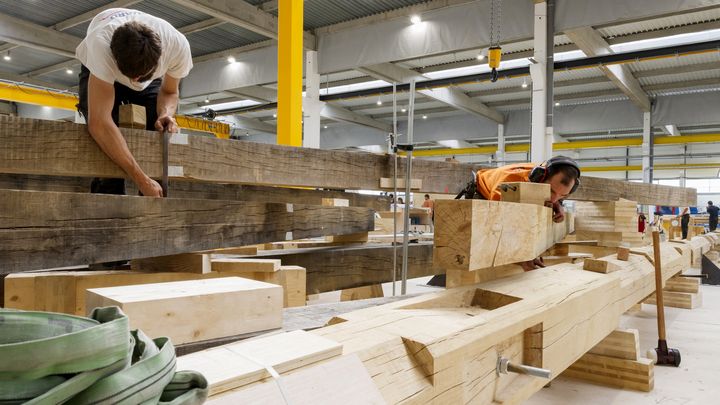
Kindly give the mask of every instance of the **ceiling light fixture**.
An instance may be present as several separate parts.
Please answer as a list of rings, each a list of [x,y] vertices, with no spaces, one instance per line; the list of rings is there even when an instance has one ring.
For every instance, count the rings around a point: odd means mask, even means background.
[[[10,61],[12,59],[10,55],[10,54],[9,50],[3,57],[4,60],[6,61]]]
[[[206,99],[203,101],[207,104],[208,103],[210,103],[210,101],[209,96],[206,96]]]
[[[324,124],[323,129],[327,129],[328,127],[329,126],[325,125]]]
[[[477,55],[477,59],[482,61],[483,60],[485,59],[485,55],[483,55],[482,53]]]
[[[404,113],[408,110],[407,109],[403,107],[401,110],[402,113]]]
[[[277,114],[275,112],[273,115],[273,118],[277,118]]]
[[[420,24],[422,21],[421,17],[418,15],[412,15],[410,19],[411,23],[415,25]]]
[[[69,74],[73,74],[73,70],[68,68],[67,70],[66,68],[66,73]]]
[[[424,120],[428,118],[427,115],[423,115],[422,118],[423,120],[424,118]]]
[[[382,100],[378,99],[376,103],[379,107],[380,106],[383,104]]]
[[[228,56],[227,58],[227,62],[231,64],[235,63],[236,61],[235,57],[232,56]]]
[[[555,102],[555,106],[560,106],[560,102]]]
[[[527,88],[528,86],[527,80],[525,79],[524,79],[522,84],[521,85],[522,88]]]

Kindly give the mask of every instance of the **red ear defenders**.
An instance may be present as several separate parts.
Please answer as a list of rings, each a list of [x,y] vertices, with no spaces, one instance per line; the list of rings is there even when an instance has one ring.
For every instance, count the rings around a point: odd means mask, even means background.
[[[540,165],[533,168],[529,174],[529,178],[530,182],[538,183],[542,183],[546,180],[551,168],[565,165],[573,167],[577,170],[578,174],[580,174],[580,169],[576,162],[572,159],[564,156],[557,156],[548,160]],[[580,179],[577,178],[570,192],[570,194],[574,193],[580,185]]]

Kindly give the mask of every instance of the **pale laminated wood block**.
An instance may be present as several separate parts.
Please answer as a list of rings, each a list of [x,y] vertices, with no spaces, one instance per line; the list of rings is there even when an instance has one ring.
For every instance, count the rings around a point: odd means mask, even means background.
[[[21,310],[35,310],[35,278],[30,273],[14,273],[7,275],[4,279],[4,308],[9,308]]]
[[[243,258],[213,258],[211,261],[212,271],[216,271],[221,273],[228,272],[275,272],[279,270],[281,265],[281,259],[275,259]]]
[[[342,290],[340,301],[349,301],[383,297],[384,296],[382,286],[378,284],[374,284],[376,285],[365,286]]]
[[[667,281],[665,286],[665,290],[669,291],[691,293],[698,293],[702,281],[698,278],[693,278],[689,277],[675,276]]]
[[[132,104],[123,104],[119,106],[119,115],[118,126],[126,128],[145,129],[146,127],[146,108],[143,106]]]
[[[347,207],[349,206],[349,200],[347,199],[335,198],[322,198],[321,202],[323,206]]]
[[[342,345],[332,340],[303,331],[298,330],[293,332],[275,334],[258,339],[241,341],[189,354],[177,358],[177,371],[192,370],[202,373],[208,381],[210,395],[216,394],[271,377],[265,366],[269,366],[279,373],[284,373],[311,364],[338,356],[342,353]]]
[[[456,270],[448,269],[446,272],[446,288],[452,288],[476,284],[513,275],[522,273],[523,269],[520,265],[512,264],[485,269],[481,269],[476,271]]]
[[[585,354],[561,374],[564,376],[579,379],[590,382],[613,387],[632,389],[647,392],[651,391],[654,386],[654,368],[652,360],[645,358],[641,358],[638,360],[632,360],[620,359],[592,354]]]
[[[529,204],[544,205],[550,198],[551,191],[549,184],[543,183],[519,182],[513,183],[502,183],[499,187],[502,196],[501,200],[506,202],[529,203]]]
[[[132,270],[155,272],[182,272],[204,274],[211,272],[210,254],[190,253],[188,254],[181,254],[157,257],[131,260],[130,264]]]
[[[168,336],[175,344],[192,342],[278,328],[282,325],[282,288],[276,285],[237,277],[226,277],[214,279],[184,281],[91,289],[87,290],[86,302],[88,308],[116,305],[128,316],[132,329],[141,329],[150,337]]]
[[[620,268],[618,265],[610,261],[602,259],[584,259],[583,269],[589,271],[600,273],[610,273],[619,270]]]
[[[258,251],[258,246],[245,246],[247,247],[224,248],[218,249],[214,249],[210,251],[202,252],[205,253],[219,254],[236,255],[245,255],[252,256],[257,255]]]
[[[664,306],[685,309],[694,309],[702,306],[702,295],[701,291],[694,293],[680,292],[663,290],[663,302]],[[654,293],[643,302],[647,304],[656,305],[656,298]]]
[[[380,189],[394,189],[393,178],[380,178]],[[412,178],[410,184],[410,188],[414,190],[422,189],[422,179]],[[406,189],[405,182],[405,178],[397,178],[397,189]]]
[[[639,337],[639,333],[637,329],[616,329],[599,343],[589,350],[588,353],[616,358],[636,361],[640,359]]]

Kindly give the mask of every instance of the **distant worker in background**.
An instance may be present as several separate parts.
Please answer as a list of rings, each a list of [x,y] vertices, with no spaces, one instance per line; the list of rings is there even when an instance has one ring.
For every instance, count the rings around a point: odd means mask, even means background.
[[[137,10],[114,8],[99,13],[90,23],[85,38],[76,49],[76,57],[82,64],[79,76],[79,99],[78,110],[86,120],[89,132],[104,153],[124,171],[136,184],[143,196],[162,197],[162,187],[147,175],[135,160],[118,128],[119,105],[124,102],[146,107],[147,130],[177,132],[178,128],[174,118],[178,102],[180,80],[187,76],[193,66],[190,47],[187,39],[168,22]],[[91,192],[111,194],[125,194],[125,179],[103,179],[95,178],[91,186]]]
[[[643,233],[645,232],[647,219],[643,212],[639,212],[638,219],[638,231],[639,233]]]
[[[690,216],[690,211],[689,207],[685,206],[686,207],[679,207],[679,216],[681,220],[681,226],[682,238],[683,240],[687,239],[689,226]]]
[[[429,213],[433,222],[434,222],[434,201],[430,198],[429,194],[425,194],[424,196],[424,200],[421,208],[425,208],[429,209]]]
[[[714,206],[712,201],[708,201],[707,205],[706,210],[709,216],[709,229],[711,232],[716,230],[718,222],[718,214],[720,210],[717,206]]]
[[[581,171],[578,165],[573,159],[563,156],[556,156],[540,164],[526,163],[507,165],[492,169],[480,170],[476,173],[475,180],[469,183],[464,190],[457,195],[456,199],[463,197],[467,199],[482,199],[500,201],[502,196],[499,187],[502,183],[513,182],[524,182],[545,183],[550,185],[551,194],[545,205],[553,209],[553,221],[557,223],[562,222],[565,217],[565,212],[562,204],[564,199],[577,190],[580,184]],[[529,271],[545,265],[540,257],[534,260],[521,263],[524,270]]]

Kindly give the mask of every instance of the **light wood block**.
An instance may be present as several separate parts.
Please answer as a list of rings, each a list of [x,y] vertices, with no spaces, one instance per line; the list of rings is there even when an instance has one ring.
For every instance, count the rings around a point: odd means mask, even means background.
[[[338,356],[342,353],[342,345],[332,340],[303,331],[299,330],[291,332],[276,334],[259,339],[243,341],[229,344],[182,356],[177,359],[177,371],[192,370],[202,373],[208,381],[210,395],[216,394],[271,377],[264,365],[270,366],[279,373],[284,373],[311,364]]]
[[[379,188],[382,189],[394,189],[394,178],[381,178]],[[416,178],[412,178],[410,184],[410,188],[413,190],[418,190],[422,189],[422,179]],[[404,178],[398,178],[396,183],[399,190],[404,190],[406,187]]]
[[[610,273],[619,270],[620,268],[618,265],[609,260],[603,259],[584,259],[583,270],[591,271],[599,273]]]
[[[143,106],[132,104],[123,104],[119,106],[119,127],[127,128],[144,129],[146,128],[146,108]]]
[[[624,247],[618,247],[617,252],[617,259],[619,260],[626,261],[629,259],[629,255],[630,251],[628,248]]]
[[[349,405],[385,405],[386,403],[378,389],[374,384],[363,364],[356,355],[335,358],[322,363],[287,375],[282,377],[283,392],[276,381],[270,381],[250,387],[244,390],[233,391],[210,398],[207,405],[264,404],[299,404],[332,405],[338,404]]]
[[[298,266],[280,266],[277,272],[259,272],[249,273],[245,272],[235,273],[229,273],[237,276],[278,285],[283,286],[283,307],[291,307],[304,306],[306,303],[306,269]]]
[[[599,343],[587,352],[589,353],[604,356],[636,361],[640,359],[639,337],[639,333],[637,329],[617,329],[612,332]]]
[[[648,392],[652,390],[654,386],[654,368],[652,360],[645,358],[641,358],[638,360],[632,360],[620,359],[592,354],[585,354],[562,373],[563,376],[580,379],[586,381],[608,386],[641,391]]]
[[[235,277],[185,281],[92,289],[87,290],[86,302],[89,308],[114,305],[120,307],[128,317],[132,329],[141,329],[150,337],[168,336],[175,344],[192,342],[278,328],[282,325],[282,288],[276,285]]]
[[[546,201],[550,200],[550,185],[545,183],[515,182],[517,183],[504,183],[500,185],[501,200],[505,202],[512,202],[534,204],[544,206]]]
[[[697,293],[700,291],[701,279],[697,278],[685,277],[679,276],[675,276],[667,281],[665,286],[665,290],[668,291],[690,293]]]
[[[366,299],[383,297],[384,295],[381,285],[377,284],[373,285],[341,290],[341,301],[349,301]]]
[[[241,258],[213,258],[211,263],[212,267],[212,271],[216,271],[221,273],[230,272],[266,272],[270,273],[278,271],[281,266],[281,262],[279,259]]]
[[[323,198],[321,202],[322,206],[337,206],[348,207],[349,205],[349,201],[348,199],[336,198]]]
[[[211,271],[210,254],[198,254],[192,253],[190,254],[181,254],[141,259],[135,259],[130,262],[131,269],[140,271],[159,272],[185,272],[190,273],[205,274]]]
[[[325,237],[326,242],[333,243],[364,243],[369,240],[369,236],[368,232],[363,232],[361,233],[357,233],[345,235],[334,235]]]
[[[664,306],[685,309],[694,309],[702,306],[702,295],[700,291],[693,293],[671,291],[663,290],[663,300]],[[655,294],[651,294],[643,303],[656,305]]]
[[[202,253],[220,254],[231,255],[242,255],[253,256],[257,255],[258,251],[258,246],[247,246],[245,247],[223,248],[210,250]]]
[[[557,224],[552,222],[552,209],[545,207],[531,204],[478,200],[440,200],[435,202],[435,246],[433,256],[434,265],[447,270],[478,270],[535,259],[567,234],[570,221]]]

